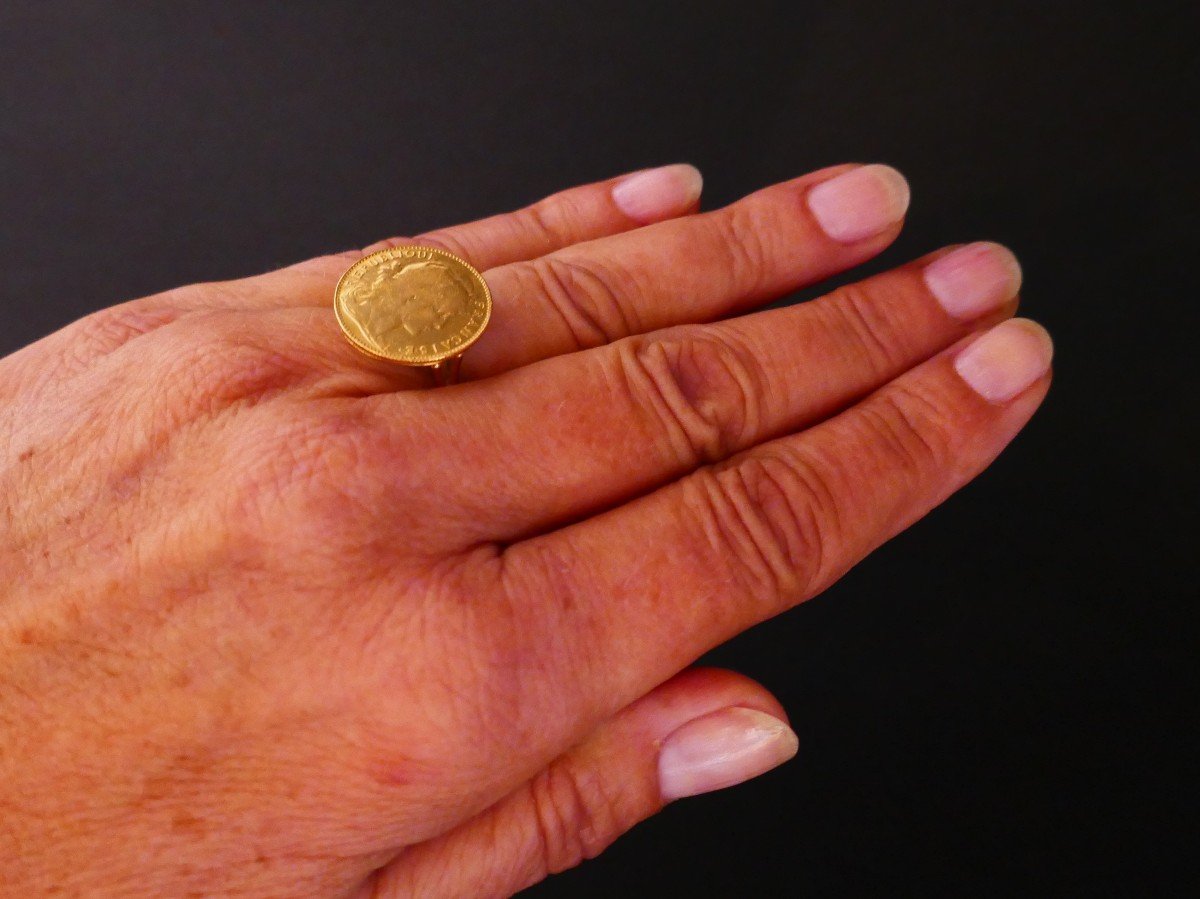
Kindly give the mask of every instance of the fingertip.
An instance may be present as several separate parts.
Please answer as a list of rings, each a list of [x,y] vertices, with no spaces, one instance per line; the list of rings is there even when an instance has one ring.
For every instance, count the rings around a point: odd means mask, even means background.
[[[646,224],[683,214],[693,207],[700,197],[703,187],[703,176],[695,166],[685,163],[678,163],[642,171],[622,179],[612,189],[612,200],[626,216],[642,224]]]
[[[807,193],[808,207],[820,228],[828,237],[839,243],[856,243],[881,234],[901,222],[906,214],[911,200],[911,192],[908,182],[900,172],[888,165],[873,164],[856,167],[816,185]]]
[[[1014,301],[1019,291],[1023,277],[1020,265],[1014,254],[1005,246],[993,242],[981,241],[958,247],[934,259],[924,268],[923,275],[926,286],[942,308],[952,317],[962,321],[974,319]]]
[[[799,741],[795,733],[785,722],[760,710],[740,707],[728,707],[689,721],[666,737],[659,754],[658,771],[661,796],[667,801],[712,791],[740,784],[773,769],[794,757],[798,751]]]
[[[1045,327],[1028,319],[1011,319],[992,328],[962,350],[954,360],[954,369],[974,392],[992,404],[1003,404],[1017,397],[1048,374],[1054,354],[1053,342]]]

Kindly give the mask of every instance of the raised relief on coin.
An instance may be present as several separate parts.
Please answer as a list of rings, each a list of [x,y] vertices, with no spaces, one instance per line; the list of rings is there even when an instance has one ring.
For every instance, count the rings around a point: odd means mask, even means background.
[[[477,272],[457,257],[434,248],[407,246],[383,250],[359,261],[342,277],[335,294],[335,307],[339,323],[353,343],[369,354],[409,364],[431,364],[459,354],[482,333],[490,314],[490,297],[485,282]]]

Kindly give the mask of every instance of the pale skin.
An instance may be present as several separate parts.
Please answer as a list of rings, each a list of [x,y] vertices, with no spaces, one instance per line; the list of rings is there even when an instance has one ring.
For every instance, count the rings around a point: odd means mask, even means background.
[[[797,746],[783,709],[765,688],[733,672],[688,667],[706,650],[818,594],[860,559],[979,474],[1029,420],[1049,386],[1050,344],[1041,328],[1013,316],[1020,272],[1008,251],[986,243],[942,250],[799,306],[760,312],[754,308],[872,258],[900,233],[908,191],[889,169],[845,165],[772,186],[720,210],[699,213],[696,173],[680,165],[571,189],[513,213],[379,244],[418,243],[454,251],[483,272],[495,299],[492,325],[463,361],[463,384],[433,388],[428,374],[362,357],[339,334],[330,304],[336,279],[364,250],[335,254],[244,280],[183,287],[96,313],[0,361],[0,524],[0,894],[15,896],[505,896],[595,854],[670,800],[748,779],[789,758]]]

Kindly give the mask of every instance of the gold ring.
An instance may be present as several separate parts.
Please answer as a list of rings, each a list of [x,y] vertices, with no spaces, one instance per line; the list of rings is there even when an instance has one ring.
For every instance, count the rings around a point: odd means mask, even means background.
[[[415,245],[402,245],[372,253],[354,263],[341,277],[334,291],[334,309],[339,326],[350,344],[369,357],[402,365],[432,368],[437,385],[456,382],[463,352],[481,336],[491,316],[492,302],[490,292],[481,274],[463,259],[438,248]]]

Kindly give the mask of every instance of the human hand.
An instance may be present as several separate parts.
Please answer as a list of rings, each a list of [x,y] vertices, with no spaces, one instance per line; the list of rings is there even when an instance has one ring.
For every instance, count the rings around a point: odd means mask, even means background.
[[[462,385],[429,390],[424,372],[392,368],[357,354],[338,333],[330,303],[335,280],[362,252],[328,256],[246,280],[181,288],[93,314],[1,361],[4,532],[0,568],[0,894],[9,895],[506,896],[594,853],[669,800],[742,781],[790,757],[797,745],[780,706],[761,686],[730,672],[685,668],[709,648],[823,590],[857,561],[979,473],[1028,420],[1048,389],[1050,342],[1037,325],[1012,320],[1020,272],[1008,251],[983,243],[940,252],[798,306],[729,318],[875,256],[897,236],[908,189],[890,169],[843,166],[766,188],[724,209],[698,215],[699,176],[681,166],[574,189],[519,212],[403,240],[451,249],[482,270],[496,300],[492,325],[464,360]]]

